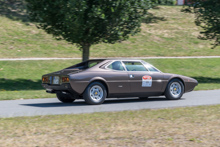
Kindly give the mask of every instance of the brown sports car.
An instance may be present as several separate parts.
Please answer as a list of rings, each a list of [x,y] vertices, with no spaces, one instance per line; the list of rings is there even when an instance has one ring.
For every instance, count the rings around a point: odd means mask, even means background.
[[[100,104],[104,102],[106,98],[119,97],[135,97],[146,98],[150,96],[156,96],[165,95],[167,99],[176,100],[181,98],[184,93],[192,91],[198,84],[197,80],[192,78],[180,75],[165,73],[163,73],[159,70],[150,64],[146,62],[141,60],[119,59],[96,59],[83,62],[53,73],[47,74],[42,76],[42,85],[48,93],[56,93],[58,99],[62,102],[66,103],[70,103],[77,99],[84,99],[86,103],[91,104]]]

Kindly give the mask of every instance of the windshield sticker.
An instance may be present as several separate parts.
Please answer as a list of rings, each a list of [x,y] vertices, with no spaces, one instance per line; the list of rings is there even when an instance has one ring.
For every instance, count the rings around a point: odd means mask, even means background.
[[[142,87],[152,87],[152,77],[150,76],[143,76],[142,79]]]

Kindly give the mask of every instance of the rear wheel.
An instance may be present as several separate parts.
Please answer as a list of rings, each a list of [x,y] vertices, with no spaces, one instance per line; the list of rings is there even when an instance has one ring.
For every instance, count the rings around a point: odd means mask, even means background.
[[[86,103],[88,104],[95,105],[102,104],[104,102],[107,95],[106,89],[104,85],[102,83],[98,82],[94,82],[92,83],[88,86],[83,94],[83,97]]]
[[[69,94],[67,92],[66,94],[59,92],[60,93],[56,93],[57,97],[61,102],[66,103],[71,103],[76,100]]]
[[[184,86],[182,82],[178,79],[174,79],[170,81],[167,86],[165,93],[166,98],[172,100],[177,100],[181,98],[184,92]]]

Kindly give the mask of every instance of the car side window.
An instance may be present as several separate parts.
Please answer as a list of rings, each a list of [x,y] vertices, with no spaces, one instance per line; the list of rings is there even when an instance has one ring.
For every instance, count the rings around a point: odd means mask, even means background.
[[[150,64],[143,61],[142,62],[145,66],[150,72],[159,72],[157,69]]]
[[[141,62],[133,61],[123,61],[124,65],[125,64],[127,71],[148,71],[145,67]]]
[[[158,70],[151,66],[150,66],[148,67],[147,67],[149,71],[154,72],[158,72]]]
[[[107,67],[107,68],[115,70],[124,71],[125,70],[121,62],[120,61],[116,61],[112,63]]]
[[[89,68],[94,66],[98,64],[100,62],[88,62],[88,66]]]

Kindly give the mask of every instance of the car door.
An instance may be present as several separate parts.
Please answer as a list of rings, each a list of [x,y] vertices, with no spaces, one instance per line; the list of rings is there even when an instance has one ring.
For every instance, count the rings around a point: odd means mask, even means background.
[[[130,86],[131,88],[131,93],[136,94],[140,93],[141,94],[155,92],[161,92],[162,86],[163,86],[162,82],[163,78],[163,74],[149,71],[140,61],[123,61],[128,73]]]
[[[109,87],[109,93],[110,95],[114,95],[118,97],[122,96],[126,96],[130,94],[130,85],[128,84],[129,82],[129,77],[127,72],[122,64],[122,62],[120,61],[114,61],[107,65],[105,69],[109,71],[105,73],[103,73],[103,76],[107,82]]]

